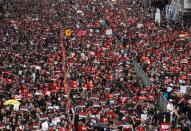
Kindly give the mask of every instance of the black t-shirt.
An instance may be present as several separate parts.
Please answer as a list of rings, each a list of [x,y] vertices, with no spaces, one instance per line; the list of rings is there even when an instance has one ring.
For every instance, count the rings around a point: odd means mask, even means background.
[[[45,103],[43,99],[37,101],[37,105],[40,107],[44,107],[45,105]]]
[[[6,115],[1,113],[0,114],[0,123],[2,121],[4,116]]]
[[[0,4],[0,13],[5,13],[4,9],[2,4]]]
[[[11,129],[14,131],[16,130],[16,125],[15,124],[11,124]]]
[[[162,112],[164,113],[160,113],[156,115],[155,116],[155,120],[156,118],[158,122],[159,120],[159,123],[164,123],[163,119],[164,120],[167,122],[170,122],[170,113],[168,112]]]
[[[182,131],[190,131],[189,127],[182,127]]]
[[[191,106],[187,106],[187,116],[190,121],[191,121]]]

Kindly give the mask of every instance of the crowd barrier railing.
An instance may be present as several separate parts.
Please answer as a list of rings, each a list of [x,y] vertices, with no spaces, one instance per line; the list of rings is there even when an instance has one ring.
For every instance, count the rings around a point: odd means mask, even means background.
[[[134,59],[133,61],[134,70],[136,73],[137,77],[141,78],[142,79],[145,86],[150,86],[151,84],[150,80],[148,76],[143,70],[139,64],[140,63],[137,63]]]
[[[133,61],[134,70],[136,73],[137,77],[138,77],[143,80],[144,85],[146,86],[150,86],[151,84],[151,82],[147,74],[144,72],[139,63],[137,63],[134,59]],[[168,101],[162,94],[158,97],[157,96],[156,103],[157,105],[162,112],[166,112],[167,111],[167,107]]]
[[[159,109],[163,112],[167,112],[167,108],[168,100],[162,95],[161,95],[155,100],[157,100],[157,104]]]

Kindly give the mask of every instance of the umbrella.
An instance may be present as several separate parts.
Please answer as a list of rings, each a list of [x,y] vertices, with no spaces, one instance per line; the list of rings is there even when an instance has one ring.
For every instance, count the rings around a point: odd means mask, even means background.
[[[21,103],[17,100],[13,99],[11,99],[6,101],[5,100],[4,105],[20,105]]]

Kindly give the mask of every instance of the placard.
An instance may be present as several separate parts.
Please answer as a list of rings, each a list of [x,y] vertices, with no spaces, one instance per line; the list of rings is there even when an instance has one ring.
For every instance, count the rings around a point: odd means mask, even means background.
[[[137,28],[142,28],[143,26],[143,24],[139,23],[137,24]]]
[[[147,114],[141,114],[141,119],[145,121],[146,119],[147,121]]]
[[[36,71],[37,70],[41,70],[41,66],[35,66]]]
[[[52,119],[52,123],[55,125],[58,123],[62,122],[61,121],[59,117],[56,117]]]
[[[180,86],[180,93],[184,93],[183,94],[187,93],[187,87],[185,86]]]
[[[64,32],[66,37],[70,37],[72,33],[70,29],[66,29]]]
[[[106,35],[112,35],[112,29],[108,29],[107,31],[106,29]]]
[[[43,131],[47,131],[48,129],[48,122],[46,121],[47,122],[43,122],[42,125],[42,129]]]
[[[19,111],[19,105],[14,105],[13,110],[15,111]]]

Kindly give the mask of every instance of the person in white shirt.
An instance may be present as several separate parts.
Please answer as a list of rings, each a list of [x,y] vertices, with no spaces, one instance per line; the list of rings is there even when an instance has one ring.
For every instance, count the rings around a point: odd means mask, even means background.
[[[170,99],[167,105],[167,111],[171,112],[172,111],[174,110],[173,100],[171,99]]]
[[[170,117],[171,121],[173,117],[173,113],[175,108],[173,104],[173,101],[174,100],[170,99],[167,105],[167,111],[170,112]]]

